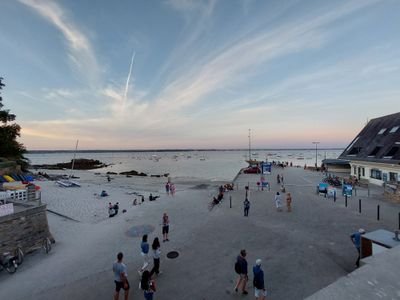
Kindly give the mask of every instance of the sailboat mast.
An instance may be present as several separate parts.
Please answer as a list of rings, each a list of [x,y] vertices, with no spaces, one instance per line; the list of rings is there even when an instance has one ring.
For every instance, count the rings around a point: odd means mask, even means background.
[[[251,161],[251,129],[247,129],[249,130],[249,136],[248,134],[249,142],[249,161]]]
[[[73,174],[72,175],[73,171],[75,162],[76,154],[78,146],[79,140],[77,140],[75,149],[73,158],[71,167],[71,171],[70,178],[71,178]]]

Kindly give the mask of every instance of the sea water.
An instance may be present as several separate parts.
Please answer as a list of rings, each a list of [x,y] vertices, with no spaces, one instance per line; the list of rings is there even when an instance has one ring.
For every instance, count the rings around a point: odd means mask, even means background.
[[[93,170],[90,172],[102,172],[100,173],[113,172],[117,173],[133,170],[151,175],[163,175],[167,173],[172,177],[179,178],[188,178],[203,179],[219,181],[229,181],[233,179],[240,169],[247,166],[246,160],[249,158],[249,150],[218,150],[216,151],[177,151],[121,152],[117,151],[103,152],[78,152],[75,158],[96,159],[108,165],[104,168]],[[316,159],[319,167],[324,158],[336,158],[342,153],[343,149],[318,149],[317,154],[315,149],[292,149],[290,150],[253,150],[250,153],[252,159],[273,161],[290,162],[295,166],[314,166]],[[73,157],[73,152],[30,152],[26,156],[33,165],[42,164],[52,164],[71,161]]]

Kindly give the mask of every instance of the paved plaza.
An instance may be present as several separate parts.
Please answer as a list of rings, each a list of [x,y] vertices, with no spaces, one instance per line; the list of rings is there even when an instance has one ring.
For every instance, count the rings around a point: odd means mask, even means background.
[[[157,288],[155,299],[205,299],[209,300],[238,299],[254,299],[251,270],[257,258],[262,258],[266,285],[269,295],[268,299],[304,299],[355,270],[357,252],[350,240],[349,235],[362,227],[369,231],[380,229],[395,230],[398,226],[399,206],[382,200],[380,188],[373,189],[368,198],[366,190],[360,189],[357,197],[348,198],[348,208],[339,192],[335,203],[332,198],[325,198],[315,193],[316,185],[322,179],[322,174],[297,168],[273,169],[272,174],[265,177],[271,182],[270,190],[259,191],[256,184],[260,175],[239,175],[234,182],[239,189],[225,194],[224,201],[210,212],[206,207],[217,191],[217,185],[200,186],[193,184],[178,185],[178,191],[174,197],[162,194],[160,199],[152,203],[147,202],[138,209],[130,210],[125,214],[96,224],[82,224],[62,219],[57,216],[49,215],[50,229],[54,223],[64,222],[65,226],[53,233],[57,241],[49,257],[39,253],[29,256],[15,275],[0,274],[0,299],[111,299],[114,288],[111,266],[118,251],[124,252],[128,270],[128,278],[131,284],[131,299],[143,299],[143,294],[138,288],[139,275],[137,271],[141,264],[139,252],[140,239],[126,234],[132,227],[147,225],[155,230],[148,235],[151,242],[155,236],[161,236],[161,217],[163,212],[168,212],[170,219],[170,241],[162,244],[161,269],[164,273],[156,278]],[[250,274],[249,295],[245,296],[233,291],[237,276],[234,271],[234,261],[242,248],[247,249]],[[280,187],[276,182],[277,173],[284,175],[286,191],[292,194],[292,212],[277,212],[274,205],[274,196]],[[251,205],[249,217],[243,217],[244,187],[249,184]],[[172,260],[165,258],[166,252],[176,250],[180,254],[178,258]],[[376,221],[376,207],[380,205],[380,221]],[[358,199],[362,199],[362,213],[358,213]],[[85,243],[73,241],[82,241],[83,235]]]

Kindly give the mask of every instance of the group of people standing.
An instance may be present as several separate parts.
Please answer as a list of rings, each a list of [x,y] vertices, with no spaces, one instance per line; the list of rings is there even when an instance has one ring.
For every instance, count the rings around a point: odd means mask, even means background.
[[[282,211],[282,198],[279,192],[278,191],[274,197],[274,200],[277,211],[280,212]],[[250,206],[249,195],[247,192],[246,195],[244,202],[243,201],[244,215],[246,217],[248,217],[249,213]],[[287,212],[291,212],[292,210],[292,198],[291,193],[287,193],[286,196],[286,202]]]
[[[170,182],[169,180],[165,185],[165,189],[167,194],[170,195],[170,193],[173,197],[175,195],[176,189],[175,184]]]
[[[247,287],[247,283],[249,279],[248,274],[248,264],[246,259],[247,253],[245,249],[242,249],[237,257],[235,265],[235,271],[239,276],[236,284],[234,289],[236,293],[240,290],[244,295],[248,295]],[[262,261],[261,259],[257,259],[253,268],[253,277],[254,295],[257,300],[264,300],[267,295],[267,291],[265,287],[264,278],[264,273],[261,267]]]
[[[159,275],[162,273],[160,269],[161,245],[158,237],[154,237],[151,247],[148,241],[148,235],[146,234],[142,236],[142,241],[140,245],[140,252],[143,259],[143,265],[138,271],[141,278],[140,281],[140,287],[143,291],[144,299],[148,300],[152,300],[156,289],[156,284],[153,276],[154,274]],[[113,265],[115,287],[114,300],[118,300],[120,291],[122,288],[124,291],[124,299],[127,300],[129,296],[130,284],[129,286],[127,268],[123,261],[123,253],[121,252],[117,254],[117,260]],[[163,242],[169,241],[168,237],[169,229],[169,218],[166,212],[164,213],[162,219],[162,226]],[[153,259],[153,265],[150,271],[148,270],[150,255]]]
[[[282,211],[282,198],[279,192],[276,192],[276,194],[274,198],[276,208],[278,212]],[[291,193],[287,193],[286,196],[286,202],[287,212],[291,212],[292,206],[292,198]]]

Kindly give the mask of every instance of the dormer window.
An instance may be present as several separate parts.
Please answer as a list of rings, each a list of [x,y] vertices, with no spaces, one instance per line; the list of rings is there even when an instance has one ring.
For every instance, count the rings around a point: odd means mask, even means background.
[[[400,127],[400,126],[394,126],[389,132],[389,133],[393,133],[397,132],[397,131]]]
[[[393,147],[392,147],[388,153],[385,153],[387,154],[383,157],[389,159],[396,155],[397,151],[398,153],[399,147],[395,146]]]
[[[375,147],[373,151],[371,153],[370,152],[368,156],[371,157],[375,157],[382,147],[376,146],[378,147]]]
[[[386,128],[382,128],[378,133],[378,135],[382,135],[386,130]]]

